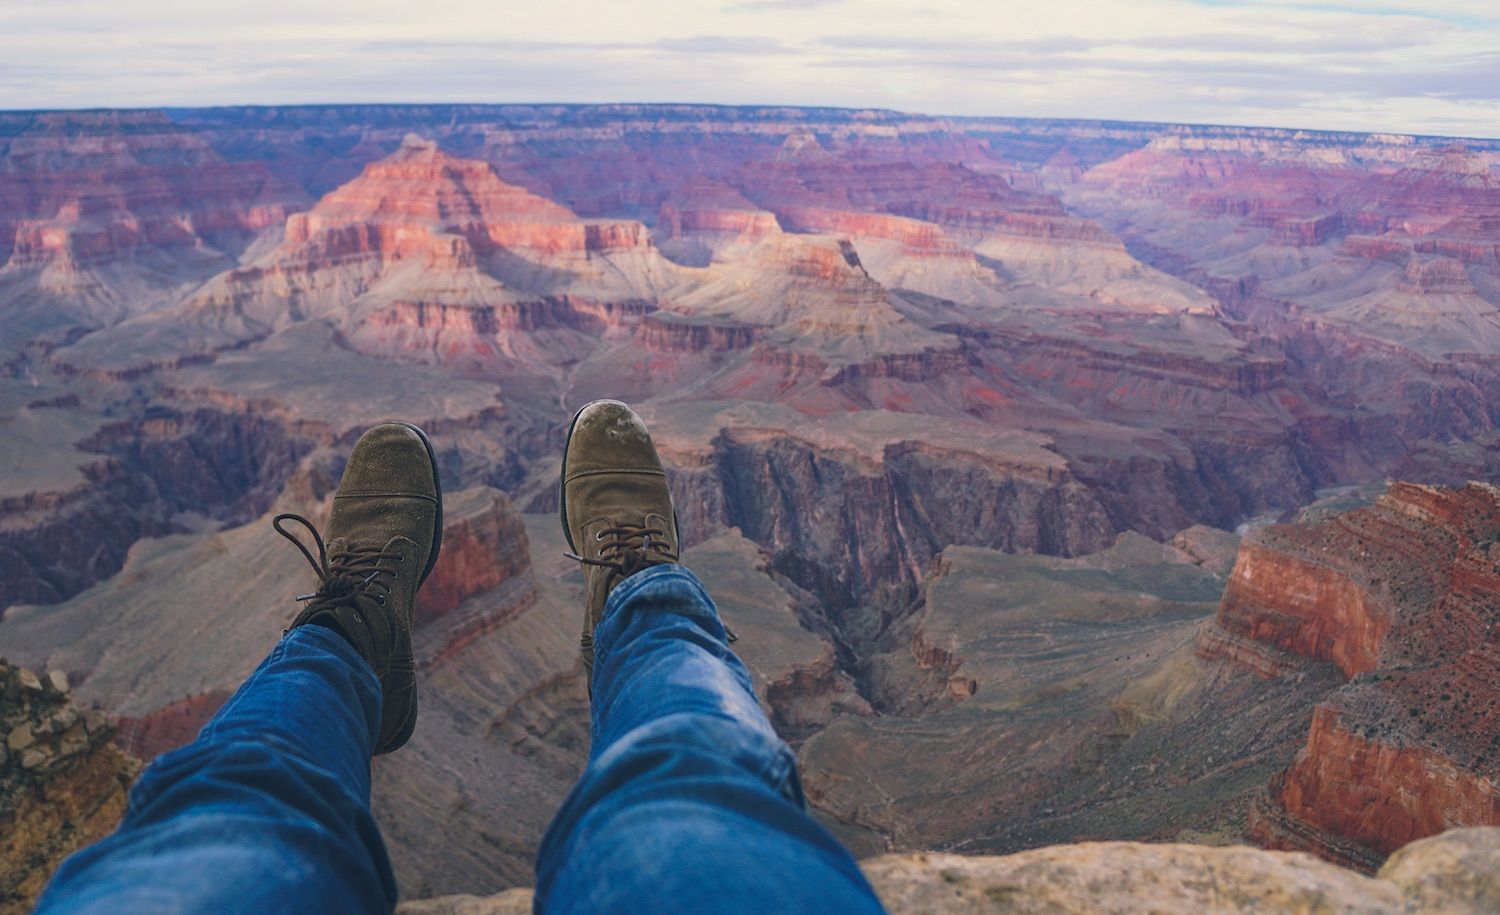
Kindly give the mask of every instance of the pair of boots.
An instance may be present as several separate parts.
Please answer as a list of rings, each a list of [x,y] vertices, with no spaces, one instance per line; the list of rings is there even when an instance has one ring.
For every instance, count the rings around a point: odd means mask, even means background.
[[[383,691],[382,721],[375,752],[385,754],[403,745],[412,733],[418,712],[412,637],[414,598],[439,557],[443,524],[442,494],[432,445],[423,430],[408,423],[385,423],[368,430],[354,447],[334,499],[325,539],[305,517],[281,513],[272,521],[277,531],[297,545],[319,576],[320,585],[290,627],[323,625],[344,635],[375,671]],[[666,478],[645,423],[626,404],[605,400],[588,404],[576,414],[569,430],[561,472],[561,521],[573,558],[584,564],[585,611],[581,649],[586,669],[593,671],[592,638],[610,592],[618,582],[644,568],[678,561],[679,538]],[[317,554],[284,525],[295,522],[311,533]]]

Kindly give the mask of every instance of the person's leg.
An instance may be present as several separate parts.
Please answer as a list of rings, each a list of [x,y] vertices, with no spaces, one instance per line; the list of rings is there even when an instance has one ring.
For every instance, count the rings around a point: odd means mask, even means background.
[[[344,637],[321,625],[294,628],[208,724],[194,743],[160,757],[131,790],[127,815],[116,833],[70,857],[58,870],[39,903],[38,913],[142,913],[389,912],[396,902],[396,887],[383,843],[369,808],[370,760],[381,721],[381,690],[374,672]]]
[[[441,491],[431,445],[423,431],[406,423],[385,423],[368,430],[356,444],[344,469],[323,536],[302,516],[281,513],[272,525],[300,548],[320,582],[271,654],[189,746],[165,755],[149,768],[131,793],[125,820],[115,834],[65,860],[39,902],[43,913],[112,912],[146,913],[389,912],[396,902],[396,887],[381,837],[369,811],[371,756],[400,748],[411,735],[418,711],[411,634],[414,597],[438,557],[442,528]],[[313,535],[317,554],[282,524],[297,523]]]
[[[611,592],[593,639],[592,749],[588,768],[553,820],[539,851],[536,910],[543,913],[600,912],[703,913],[707,912],[844,913],[879,912],[883,909],[846,848],[807,815],[792,752],[779,738],[759,707],[746,669],[730,648],[716,609],[700,582],[681,565],[658,565],[624,579]]]

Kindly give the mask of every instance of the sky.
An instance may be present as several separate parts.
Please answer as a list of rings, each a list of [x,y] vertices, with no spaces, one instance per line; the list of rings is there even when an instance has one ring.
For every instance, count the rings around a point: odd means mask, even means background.
[[[1097,118],[1500,137],[1500,0],[856,0],[263,0],[251,4],[237,0],[0,0],[0,109],[379,102],[676,102],[874,107],[941,115]]]

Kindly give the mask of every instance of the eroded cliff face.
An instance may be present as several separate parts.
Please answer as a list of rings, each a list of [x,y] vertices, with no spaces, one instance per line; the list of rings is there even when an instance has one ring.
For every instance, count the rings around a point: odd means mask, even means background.
[[[1500,795],[1492,771],[1477,771],[1437,749],[1419,745],[1407,746],[1369,734],[1369,729],[1340,720],[1338,699],[1315,710],[1306,748],[1286,774],[1272,782],[1273,802],[1263,805],[1252,820],[1252,833],[1268,847],[1304,848],[1309,839],[1298,834],[1298,824],[1312,825],[1318,832],[1337,840],[1324,852],[1335,860],[1351,859],[1361,865],[1376,864],[1408,842],[1458,826],[1495,824],[1500,818]],[[1375,853],[1366,857],[1361,846]]]
[[[1356,581],[1316,561],[1304,560],[1254,541],[1241,547],[1216,623],[1224,632],[1226,654],[1248,640],[1273,651],[1265,655],[1268,673],[1275,673],[1274,652],[1285,652],[1304,658],[1334,662],[1347,677],[1375,669],[1391,622],[1391,608],[1374,597]]]
[[[210,514],[240,520],[264,511],[312,441],[254,414],[206,409],[157,408],[133,411],[129,418],[111,420],[74,444],[80,472],[62,488],[36,491],[0,500],[0,560],[7,574],[0,576],[0,607],[22,603],[41,604],[61,601],[119,570],[131,545],[142,538],[181,530],[195,518]],[[26,486],[25,478],[12,481],[12,488]]]
[[[470,596],[494,588],[529,568],[529,546],[520,516],[501,492],[480,486],[451,495],[444,500],[444,533],[443,548],[438,560],[422,589],[419,604],[419,622],[431,622],[456,609]]]
[[[1257,839],[1273,847],[1307,849],[1355,866],[1371,867],[1405,843],[1455,826],[1500,824],[1500,691],[1500,620],[1494,605],[1500,524],[1500,491],[1477,483],[1458,490],[1394,483],[1377,504],[1316,524],[1268,528],[1253,535],[1242,548],[1213,629],[1206,633],[1201,648],[1207,656],[1233,659],[1270,678],[1300,673],[1309,661],[1332,662],[1349,681],[1317,705],[1306,744],[1289,769],[1271,782],[1270,797],[1254,810],[1251,827]]]
[[[504,493],[481,485],[444,497],[444,538],[442,551],[418,599],[415,618],[420,628],[418,662],[430,668],[446,664],[470,645],[503,626],[509,618],[533,605],[537,596],[530,580],[530,547],[522,517]],[[486,594],[481,602],[472,599]]]
[[[995,430],[975,421],[932,421],[918,441],[900,414],[874,411],[801,419],[786,410],[737,408],[718,413],[666,405],[646,413],[671,476],[684,535],[690,543],[719,527],[733,527],[767,551],[773,569],[816,597],[836,638],[859,653],[908,610],[927,569],[944,544],[973,544],[1011,551],[1071,555],[1096,551],[1114,540],[1115,528],[1093,494],[1072,476],[1043,438]],[[954,498],[960,492],[986,492],[985,499],[962,501]]]

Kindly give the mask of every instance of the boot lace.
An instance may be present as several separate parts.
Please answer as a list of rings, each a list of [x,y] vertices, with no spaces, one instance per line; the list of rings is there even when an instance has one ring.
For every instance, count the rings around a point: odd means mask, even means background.
[[[379,566],[383,560],[392,559],[399,563],[405,560],[401,554],[371,546],[346,546],[329,554],[323,539],[313,524],[304,517],[294,513],[281,513],[273,518],[273,528],[299,548],[320,579],[320,587],[313,593],[300,596],[295,600],[310,602],[301,616],[308,617],[314,610],[344,604],[354,606],[360,598],[371,598],[379,606],[383,607],[392,589],[391,582],[399,577],[399,573],[392,569]],[[298,535],[283,527],[283,522],[296,522],[311,534],[317,549],[317,559]]]
[[[586,558],[574,552],[566,552],[564,555],[583,564],[603,567],[612,570],[611,580],[616,577],[628,577],[645,568],[679,561],[679,557],[665,538],[666,533],[663,529],[644,525],[626,524],[603,529],[595,534],[595,540],[604,541],[597,559]],[[581,643],[586,650],[592,647],[592,633],[585,632]],[[738,636],[725,624],[726,639],[732,643],[738,641]]]
[[[616,577],[627,577],[647,567],[678,561],[678,556],[666,539],[666,532],[663,528],[632,524],[626,524],[603,529],[595,534],[595,539],[603,542],[597,559],[590,559],[569,551],[565,555],[581,563],[611,569]]]

